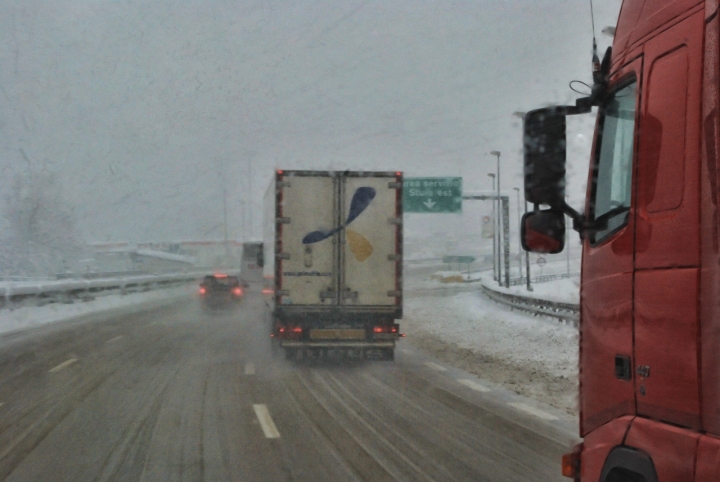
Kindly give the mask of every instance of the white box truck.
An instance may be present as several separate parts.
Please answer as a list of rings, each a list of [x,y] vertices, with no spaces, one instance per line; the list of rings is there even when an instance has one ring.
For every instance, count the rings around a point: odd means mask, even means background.
[[[300,171],[277,170],[265,196],[264,205],[264,276],[266,285],[263,291],[268,296],[272,325],[271,335],[276,345],[283,348],[288,358],[333,356],[393,360],[395,344],[401,335],[396,321],[402,317],[402,249],[403,245],[402,214],[402,172]]]

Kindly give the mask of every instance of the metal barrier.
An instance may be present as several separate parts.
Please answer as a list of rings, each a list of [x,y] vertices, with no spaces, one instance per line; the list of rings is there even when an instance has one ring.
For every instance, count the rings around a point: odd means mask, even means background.
[[[191,273],[121,277],[101,279],[85,279],[36,281],[32,283],[15,283],[0,287],[0,308],[8,308],[24,306],[41,306],[51,303],[73,303],[77,301],[89,301],[98,296],[114,294],[126,294],[172,287],[197,282],[206,272]]]
[[[543,315],[553,317],[561,320],[578,328],[579,318],[579,305],[526,297],[522,296],[499,292],[492,289],[483,284],[479,286],[483,293],[494,301],[510,306],[512,308],[531,313],[535,315]]]
[[[543,275],[539,276],[530,278],[532,283],[541,283],[554,280],[561,279],[571,278],[580,276],[579,271],[574,273],[566,273]],[[527,277],[522,277],[510,281],[510,286],[514,286],[523,285],[527,283]]]

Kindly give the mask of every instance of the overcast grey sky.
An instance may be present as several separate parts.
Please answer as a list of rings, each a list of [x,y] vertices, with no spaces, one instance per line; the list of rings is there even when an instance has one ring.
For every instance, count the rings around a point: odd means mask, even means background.
[[[230,231],[232,238],[260,237],[261,198],[273,168],[403,170],[409,176],[463,176],[465,189],[488,189],[494,165],[490,150],[502,150],[502,174],[508,186],[520,186],[520,123],[512,114],[552,103],[570,102],[577,96],[568,89],[570,79],[590,80],[591,26],[588,0],[368,1],[178,1],[0,0],[0,162],[3,190],[12,174],[31,168],[57,172],[84,236],[88,241],[123,240],[131,241],[215,238],[222,237],[222,190],[226,187],[230,206]],[[602,27],[615,24],[621,0],[595,1],[596,29],[602,51],[612,40],[599,32]],[[586,135],[572,138],[578,154],[588,147],[591,122],[585,122]]]

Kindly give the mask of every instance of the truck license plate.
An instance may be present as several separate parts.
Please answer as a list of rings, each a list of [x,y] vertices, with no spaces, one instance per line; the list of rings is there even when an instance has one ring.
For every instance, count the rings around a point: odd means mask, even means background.
[[[345,340],[358,340],[365,339],[365,329],[312,329],[310,332],[310,338],[316,340],[340,339]]]

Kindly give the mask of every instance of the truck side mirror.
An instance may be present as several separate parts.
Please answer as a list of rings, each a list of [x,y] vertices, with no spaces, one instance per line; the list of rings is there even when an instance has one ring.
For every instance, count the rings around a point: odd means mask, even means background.
[[[529,111],[524,118],[524,176],[525,198],[529,203],[546,205],[560,209],[565,205],[566,143],[566,116],[568,108],[563,105]]]
[[[564,214],[560,211],[551,209],[531,212],[524,214],[522,218],[521,229],[521,243],[524,250],[536,253],[553,254],[561,252],[564,248],[565,230],[565,223]]]

